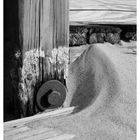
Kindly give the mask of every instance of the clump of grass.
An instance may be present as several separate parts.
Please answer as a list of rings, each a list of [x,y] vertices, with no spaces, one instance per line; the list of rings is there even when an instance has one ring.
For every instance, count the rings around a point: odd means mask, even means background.
[[[71,27],[70,30],[70,36],[69,43],[70,41],[69,45],[71,46],[75,46],[80,45],[87,44],[87,35],[88,29],[84,27]]]
[[[125,35],[126,39],[136,41],[137,40],[136,35],[136,33],[134,32],[127,32]]]

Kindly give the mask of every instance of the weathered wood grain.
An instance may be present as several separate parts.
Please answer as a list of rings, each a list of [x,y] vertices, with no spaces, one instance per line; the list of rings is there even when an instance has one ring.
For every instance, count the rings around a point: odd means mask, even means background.
[[[63,108],[53,111],[49,112],[36,115],[29,117],[16,120],[10,121],[4,123],[4,130],[9,130],[11,128],[12,130],[12,128],[20,126],[25,124],[29,122],[36,121],[42,119],[46,119],[52,117],[60,116],[65,115],[67,115],[73,112],[75,108],[76,107],[69,107],[67,108]]]
[[[41,25],[40,48],[45,51],[45,54],[46,58],[43,63],[43,70],[44,74],[43,75],[43,79],[44,81],[52,79],[56,79],[59,77],[55,77],[55,71],[57,74],[58,67],[60,67],[56,64],[51,64],[47,61],[50,61],[48,60],[51,55],[53,49],[56,48],[58,49],[60,47],[69,47],[69,1],[67,0],[43,0],[42,5],[43,9],[41,13]],[[58,80],[64,81],[63,77],[64,76],[59,76],[62,78]]]
[[[65,134],[65,132],[58,130],[60,129],[55,128],[55,129],[51,127],[44,125],[44,123],[42,123],[39,121],[45,119],[44,122],[47,118],[54,117],[62,115],[67,115],[71,113],[74,109],[74,107],[69,107],[71,108],[64,108],[54,111],[37,115],[30,117],[17,120],[6,122],[4,124],[4,139],[7,140],[26,140],[35,140],[33,139],[42,140],[62,140],[69,140],[76,136],[72,134]]]
[[[33,115],[38,112],[37,108],[34,101],[35,96],[36,92],[41,84],[49,80],[58,80],[65,85],[66,73],[66,68],[68,64],[69,58],[69,0],[20,0],[19,3],[19,11],[20,33],[20,39],[22,51],[23,59],[23,65],[21,69],[20,84],[20,88],[19,95],[21,103],[21,117],[25,117]],[[63,49],[67,54],[62,54],[67,56],[65,57],[60,54]],[[36,56],[38,56],[37,58],[36,60]],[[34,60],[34,62],[30,61]],[[29,77],[30,74],[30,79]]]
[[[88,0],[84,1],[86,0],[69,0],[70,2],[70,10],[83,9],[93,9],[104,10],[102,9],[107,10],[115,10],[130,11],[136,11],[136,0],[116,0],[118,1],[112,0]]]
[[[8,136],[5,135],[5,139],[8,140],[22,140],[22,139],[24,140],[29,139],[27,140],[32,139],[36,139],[34,138],[39,139],[41,139],[45,137],[48,137],[55,136],[61,133],[60,131],[50,130],[52,129],[48,130],[48,128],[43,128],[45,129],[34,129],[36,130],[32,129],[21,133],[15,134]]]
[[[24,126],[16,129],[11,129],[8,131],[6,131],[4,132],[6,137],[7,137],[21,133],[22,133],[31,129],[26,126]]]
[[[105,1],[107,0],[70,0],[70,24],[74,25],[75,24],[94,24],[92,23],[101,24],[136,24],[136,0],[120,0],[116,1],[112,0]]]
[[[46,139],[43,140],[70,140],[74,138],[76,136],[72,134],[63,134],[55,137],[53,137]]]
[[[61,140],[67,140],[71,139],[76,135],[66,134],[61,131],[56,128],[56,129],[49,127],[48,127],[42,123],[40,123],[40,120],[46,119],[51,117],[55,117],[65,115],[67,115],[73,112],[75,108],[76,107],[71,107],[67,108],[64,108],[49,112],[40,114],[30,117],[16,120],[7,122],[4,123],[4,136],[5,140],[25,140],[35,140],[33,139],[42,140],[52,139],[56,140],[60,139]]]

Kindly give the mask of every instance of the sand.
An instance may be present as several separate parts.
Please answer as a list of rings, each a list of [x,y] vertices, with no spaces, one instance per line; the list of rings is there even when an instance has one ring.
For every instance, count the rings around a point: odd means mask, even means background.
[[[72,106],[77,106],[77,108],[73,114],[69,116],[65,117],[61,117],[50,119],[45,120],[40,120],[40,124],[45,122],[45,125],[51,127],[59,129],[67,133],[74,134],[75,136],[75,140],[136,140],[136,53],[131,50],[131,49],[117,45],[112,45],[108,43],[103,44],[97,44],[89,46],[84,46],[80,48],[71,48],[71,54],[73,57],[71,60],[71,64],[69,70],[69,74],[67,82],[69,92],[67,96],[66,100],[64,104],[65,107]],[[75,53],[78,56],[73,56]]]

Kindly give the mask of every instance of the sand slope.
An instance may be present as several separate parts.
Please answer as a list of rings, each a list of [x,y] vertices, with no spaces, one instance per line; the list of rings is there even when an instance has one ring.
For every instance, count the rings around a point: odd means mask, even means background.
[[[108,43],[103,44],[93,45],[87,48],[82,55],[71,64],[69,71],[69,76],[67,81],[69,93],[64,104],[66,106],[77,106],[75,113],[70,116],[66,117],[62,117],[55,119],[46,120],[46,125],[50,127],[56,127],[68,133],[74,134],[76,135],[75,139],[82,140],[132,140],[136,139],[136,63],[136,55],[129,52],[128,48],[120,48],[115,46]]]

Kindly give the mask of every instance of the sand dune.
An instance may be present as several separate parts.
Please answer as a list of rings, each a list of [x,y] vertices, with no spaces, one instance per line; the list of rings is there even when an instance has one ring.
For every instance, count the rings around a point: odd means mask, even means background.
[[[46,120],[45,122],[47,126],[51,127],[55,127],[69,133],[76,135],[75,139],[82,140],[96,140],[94,139],[103,140],[132,140],[136,139],[136,64],[136,55],[127,53],[129,50],[126,48],[120,48],[115,46],[108,43],[93,45],[87,48],[82,55],[75,60],[71,65],[69,71],[69,75],[67,83],[69,92],[64,105],[67,106],[78,106],[74,113],[70,116],[66,117],[62,117],[55,119]]]

